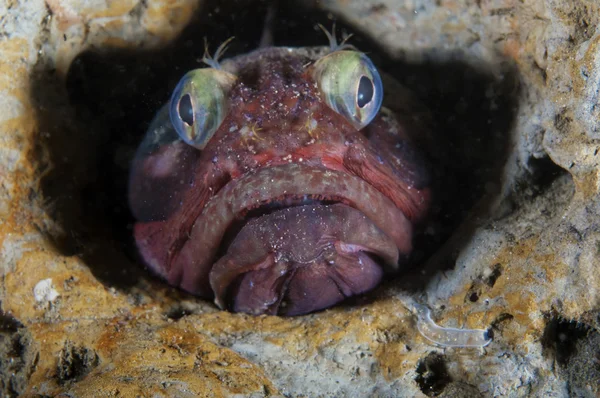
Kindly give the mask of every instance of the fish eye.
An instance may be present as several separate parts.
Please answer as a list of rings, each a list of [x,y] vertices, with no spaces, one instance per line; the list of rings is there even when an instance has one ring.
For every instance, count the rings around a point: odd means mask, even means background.
[[[364,54],[356,51],[340,50],[327,55],[315,62],[311,67],[311,72],[328,106],[335,111],[343,116],[358,129],[361,129],[371,122],[378,112],[381,106],[383,98],[383,89],[380,75],[370,59]]]
[[[178,114],[182,121],[188,125],[193,127],[194,119],[193,108],[189,94],[184,94],[179,101],[178,106]]]
[[[172,95],[170,105],[170,119],[178,135],[184,142],[201,150],[206,146],[227,115],[228,107],[228,93],[236,79],[234,75],[223,71],[211,68],[191,70],[179,82]]]
[[[371,102],[373,98],[374,90],[373,82],[369,78],[365,76],[361,76],[359,83],[357,94],[357,104],[359,108],[364,108],[367,104]]]

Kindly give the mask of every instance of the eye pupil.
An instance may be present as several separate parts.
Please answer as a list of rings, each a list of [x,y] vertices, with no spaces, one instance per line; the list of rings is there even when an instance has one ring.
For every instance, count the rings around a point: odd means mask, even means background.
[[[187,124],[191,127],[194,123],[194,116],[192,104],[191,99],[189,94],[185,94],[180,100],[178,106],[178,110],[180,118]]]
[[[357,105],[362,108],[372,101],[374,93],[374,89],[373,82],[368,78],[366,76],[362,76],[359,82],[357,94]]]

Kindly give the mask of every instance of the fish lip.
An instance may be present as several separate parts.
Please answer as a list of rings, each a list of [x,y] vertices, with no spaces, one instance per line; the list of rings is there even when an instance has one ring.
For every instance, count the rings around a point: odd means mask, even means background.
[[[254,205],[266,202],[283,194],[304,194],[339,195],[351,206],[362,212],[395,241],[401,254],[408,255],[412,249],[412,224],[401,210],[386,196],[364,179],[346,172],[322,166],[310,166],[305,164],[287,163],[279,165],[262,167],[251,173],[246,174],[229,182],[216,193],[206,204],[200,215],[194,222],[187,241],[173,259],[167,275],[169,281],[192,293],[196,293],[203,277],[207,277],[225,233],[234,218],[243,211]]]
[[[284,208],[249,221],[235,238],[225,254],[214,263],[210,274],[211,286],[215,294],[215,301],[221,307],[236,312],[259,314],[297,315],[320,310],[339,302],[341,298],[331,300],[337,293],[347,297],[365,293],[379,284],[385,272],[382,262],[398,263],[398,249],[388,236],[379,229],[361,212],[349,206],[338,203],[327,205],[314,203],[306,205]],[[314,286],[325,282],[327,293],[321,288]],[[355,278],[357,269],[361,269],[359,279]],[[293,239],[280,239],[285,236],[294,237]],[[316,294],[315,300],[310,299],[311,294]],[[312,283],[305,283],[312,278]]]

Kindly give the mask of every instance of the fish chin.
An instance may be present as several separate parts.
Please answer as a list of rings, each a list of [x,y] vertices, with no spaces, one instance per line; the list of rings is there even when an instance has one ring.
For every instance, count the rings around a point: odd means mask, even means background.
[[[314,204],[286,208],[255,218],[246,223],[228,247],[226,254],[217,261],[210,272],[210,281],[219,303],[232,311],[256,314],[298,315],[329,307],[351,296],[367,292],[377,286],[383,277],[385,263],[393,267],[398,261],[399,251],[393,240],[360,211],[343,204],[324,205]]]

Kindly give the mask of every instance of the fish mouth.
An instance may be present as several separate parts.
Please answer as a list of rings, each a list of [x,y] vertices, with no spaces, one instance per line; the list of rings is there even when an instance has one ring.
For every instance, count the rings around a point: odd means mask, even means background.
[[[171,264],[167,279],[194,294],[205,295],[212,290],[218,306],[238,312],[294,315],[310,312],[331,306],[347,297],[367,291],[378,285],[384,273],[397,270],[400,258],[408,255],[412,248],[412,225],[403,212],[389,198],[363,179],[343,171],[302,164],[290,163],[260,169],[230,181],[209,200],[191,229],[189,238]]]

